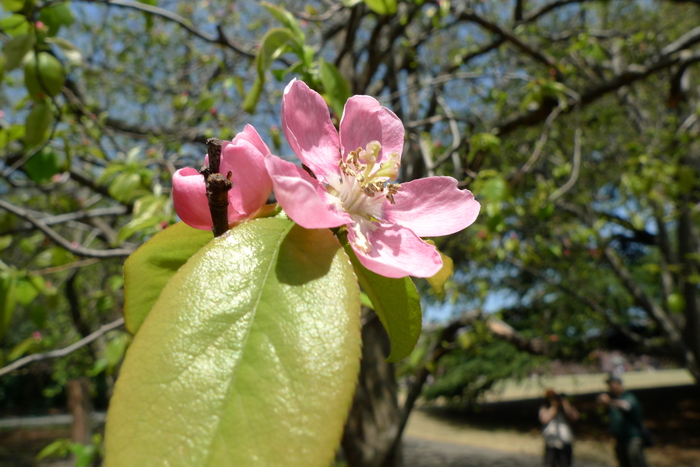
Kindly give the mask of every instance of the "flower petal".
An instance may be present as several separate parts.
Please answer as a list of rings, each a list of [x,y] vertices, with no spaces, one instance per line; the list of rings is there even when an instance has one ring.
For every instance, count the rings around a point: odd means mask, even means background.
[[[232,142],[234,144],[241,140],[244,140],[250,143],[257,148],[260,153],[264,156],[272,153],[269,148],[264,142],[258,133],[252,125],[249,124],[245,126],[243,131],[238,133],[234,138]]]
[[[233,142],[225,142],[223,147],[220,168],[220,172],[225,176],[231,170],[233,187],[228,194],[230,203],[228,219],[230,223],[235,222],[250,216],[266,203],[272,188],[272,183],[265,166],[265,159],[258,146],[253,144],[246,139],[236,137]]]
[[[370,141],[377,141],[382,145],[378,158],[379,163],[385,160],[390,153],[395,152],[400,156],[402,153],[404,141],[404,127],[400,119],[390,110],[381,106],[377,100],[372,97],[360,95],[351,97],[346,103],[340,125],[340,139],[342,153],[344,157],[350,152],[361,148],[365,149]]]
[[[172,181],[172,191],[174,207],[181,220],[191,227],[203,230],[210,230],[213,226],[206,195],[206,186],[204,178],[198,171],[193,168],[188,167],[177,170],[174,174]]]
[[[442,236],[457,232],[471,225],[477,217],[481,206],[470,191],[457,189],[457,180],[451,177],[431,177],[400,184],[401,188],[394,196],[395,204],[386,203],[384,213],[385,219],[391,223],[400,225],[411,230],[420,237]]]
[[[325,190],[319,181],[314,179],[301,168],[276,156],[270,155],[264,160],[272,180],[276,199],[290,218],[303,227],[309,229],[338,227],[353,222],[348,214],[334,209]]]
[[[286,86],[282,102],[282,125],[286,138],[292,149],[305,165],[309,167],[319,179],[325,181],[327,174],[339,174],[338,164],[340,159],[338,134],[330,118],[329,111],[324,99],[317,93],[309,88],[304,82],[295,79]]]
[[[436,274],[442,267],[442,260],[439,253],[435,247],[423,241],[412,232],[399,226],[394,225],[387,228],[380,227],[373,231],[367,233],[367,238],[371,248],[370,253],[365,253],[354,247],[356,236],[353,229],[348,229],[348,238],[358,258],[363,265],[375,273],[392,278],[399,278],[407,276],[422,277],[430,277]]]

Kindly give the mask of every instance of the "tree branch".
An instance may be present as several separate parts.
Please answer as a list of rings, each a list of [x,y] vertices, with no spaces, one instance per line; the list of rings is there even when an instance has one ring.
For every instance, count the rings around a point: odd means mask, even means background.
[[[74,254],[79,256],[99,258],[125,257],[133,253],[133,249],[109,249],[101,250],[85,248],[69,241],[60,235],[43,222],[30,214],[25,210],[0,199],[0,208],[4,209],[31,223],[60,246]]]
[[[141,2],[128,0],[79,0],[91,3],[97,3],[137,10],[163,18],[177,24],[195,36],[200,38],[208,42],[224,46],[244,56],[251,58],[255,58],[255,53],[245,50],[241,47],[229,41],[224,35],[221,26],[217,26],[218,36],[211,35],[191,25],[189,21],[183,17],[167,10]]]
[[[62,349],[52,351],[44,353],[33,354],[20,359],[0,369],[0,377],[33,362],[44,360],[64,357],[77,350],[87,345],[108,332],[121,327],[124,323],[124,318],[120,318],[110,323],[102,326],[97,330],[80,340]]]

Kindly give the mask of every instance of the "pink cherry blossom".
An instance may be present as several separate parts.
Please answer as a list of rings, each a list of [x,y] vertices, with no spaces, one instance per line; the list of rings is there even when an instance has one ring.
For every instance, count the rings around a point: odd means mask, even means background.
[[[437,273],[443,264],[440,255],[435,247],[419,238],[447,235],[472,225],[481,207],[470,191],[457,189],[457,181],[450,177],[432,177],[399,184],[393,182],[398,176],[404,140],[404,127],[396,115],[369,96],[355,96],[347,100],[338,133],[332,123],[324,99],[301,81],[294,80],[285,89],[282,105],[282,124],[285,135],[293,151],[314,174],[315,178],[296,165],[271,155],[266,156],[266,165],[271,176],[276,198],[290,218],[307,229],[347,227],[348,240],[359,260],[365,267],[381,275],[396,278],[408,276],[429,277]]]
[[[264,205],[272,189],[271,181],[265,166],[265,156],[271,153],[257,132],[250,124],[230,142],[223,142],[220,166],[220,172],[225,176],[230,170],[233,187],[228,193],[229,202],[228,215],[229,224],[233,224],[251,217]],[[194,168],[187,167],[177,170],[173,176],[173,201],[177,214],[185,223],[194,228],[208,230],[212,228],[212,221],[209,209],[204,177]],[[204,163],[208,164],[208,156]]]

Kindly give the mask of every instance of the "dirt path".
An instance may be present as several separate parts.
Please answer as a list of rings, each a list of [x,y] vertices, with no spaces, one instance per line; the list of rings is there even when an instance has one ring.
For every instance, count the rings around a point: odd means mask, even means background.
[[[404,453],[405,467],[542,467],[542,457],[525,454],[519,454],[503,450],[498,450],[469,445],[422,439],[408,436],[404,442]],[[605,464],[576,461],[573,467],[605,467]]]
[[[432,416],[418,409],[413,411],[406,430],[404,447],[405,453],[406,467],[537,467],[542,465],[541,459],[543,446],[539,432],[525,433],[508,430],[487,430],[477,428]],[[614,458],[613,445],[609,442],[600,442],[585,440],[577,440],[574,446],[574,467],[612,467],[617,465]],[[681,449],[670,446],[659,446],[647,450],[647,458],[651,467],[700,467],[700,449]]]

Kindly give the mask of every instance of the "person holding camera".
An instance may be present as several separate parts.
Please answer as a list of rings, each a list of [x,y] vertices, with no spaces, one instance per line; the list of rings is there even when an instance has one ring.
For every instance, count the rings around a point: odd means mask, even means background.
[[[549,388],[545,395],[546,403],[539,409],[539,420],[544,425],[543,434],[545,445],[544,467],[570,467],[572,464],[573,452],[572,448],[573,434],[570,424],[579,419],[579,413],[576,408],[571,405],[564,394],[557,394]]]
[[[620,467],[647,467],[644,451],[645,444],[651,445],[651,439],[642,422],[642,408],[636,397],[630,392],[624,389],[620,376],[611,373],[606,382],[610,392],[598,395],[598,403],[609,408],[610,424],[610,432],[616,439],[615,453]]]

